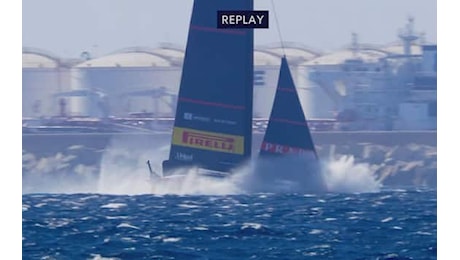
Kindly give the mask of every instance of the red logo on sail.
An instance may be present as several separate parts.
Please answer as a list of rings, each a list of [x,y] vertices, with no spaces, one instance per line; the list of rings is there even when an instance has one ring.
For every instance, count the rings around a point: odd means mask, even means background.
[[[272,153],[281,154],[300,154],[313,153],[313,151],[296,147],[294,147],[283,145],[275,144],[267,142],[263,142],[261,148],[261,150]]]
[[[189,129],[185,128],[175,127],[173,131],[173,138],[172,143],[175,145],[179,145],[194,148],[215,151],[238,154],[244,154],[244,138],[241,136],[225,134],[216,133],[204,131]]]
[[[234,144],[235,140],[234,138],[217,136],[218,135],[211,135],[188,131],[184,131],[182,137],[182,142],[191,145],[195,145],[197,146],[211,148],[220,150],[233,151],[234,149]]]

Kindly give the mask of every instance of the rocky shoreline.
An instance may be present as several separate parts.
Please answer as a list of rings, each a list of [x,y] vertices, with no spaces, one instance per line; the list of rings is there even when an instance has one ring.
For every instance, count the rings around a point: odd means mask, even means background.
[[[349,145],[325,145],[317,146],[318,153],[323,162],[332,159],[338,160],[342,157],[352,157],[355,165],[363,164],[383,187],[422,187],[437,188],[437,151],[435,146],[413,144],[389,146],[365,143]],[[93,179],[97,176],[100,170],[104,150],[90,150],[84,147],[74,146],[53,155],[41,156],[23,151],[23,187],[40,184],[41,185],[49,181],[47,177],[51,177],[53,181],[60,179],[69,178],[75,181]],[[133,152],[119,155],[120,160],[126,160],[139,168],[144,166],[145,161],[150,155]],[[352,177],[354,173],[352,168],[347,174]]]
[[[330,158],[331,156],[336,159],[342,156],[353,156],[355,163],[361,163],[368,164],[373,172],[377,180],[385,186],[392,187],[408,186],[437,188],[437,150],[436,146],[432,146],[412,143],[410,144],[389,146],[367,143],[360,143],[352,145],[328,145],[318,146],[318,153],[321,158]]]
[[[64,179],[80,180],[97,179],[104,165],[104,160],[113,160],[109,164],[120,162],[129,165],[128,170],[137,169],[144,174],[147,160],[151,160],[157,167],[161,167],[161,161],[168,156],[168,149],[171,138],[170,134],[144,134],[108,135],[68,134],[66,135],[23,135],[23,148],[22,165],[23,187],[29,187],[34,188],[39,183],[46,184],[49,180]],[[361,133],[318,133],[312,133],[321,160],[325,162],[332,159],[337,160],[343,157],[352,157],[355,165],[365,164],[366,173],[386,187],[422,187],[437,188],[437,156],[436,133],[423,132],[417,133],[391,132],[381,133],[377,132]],[[259,149],[263,134],[255,134],[253,140],[253,149],[254,153]],[[354,168],[343,168],[347,177],[354,178]]]

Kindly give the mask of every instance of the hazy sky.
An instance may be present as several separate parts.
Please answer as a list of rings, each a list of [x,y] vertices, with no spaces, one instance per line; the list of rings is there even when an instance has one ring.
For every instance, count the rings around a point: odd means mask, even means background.
[[[142,46],[155,47],[161,42],[171,42],[181,46],[185,45],[192,4],[192,0],[22,0],[23,29],[23,46],[40,48],[63,57],[78,57],[83,50],[91,51],[95,56],[106,54],[125,47]],[[398,30],[404,27],[408,16],[415,17],[415,31],[424,32],[427,41],[436,42],[437,33],[436,0],[282,0],[274,0],[276,11],[284,41],[298,42],[313,48],[326,51],[340,48],[350,43],[352,31],[358,33],[359,41],[363,43],[383,44],[396,41]],[[270,43],[279,41],[270,0],[254,0],[256,10],[270,10],[270,30],[261,29],[255,31],[255,45]]]

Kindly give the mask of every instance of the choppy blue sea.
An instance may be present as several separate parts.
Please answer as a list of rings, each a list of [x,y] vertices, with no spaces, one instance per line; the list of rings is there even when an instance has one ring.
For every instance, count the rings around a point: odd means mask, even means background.
[[[373,193],[311,195],[307,194],[264,194],[213,196],[141,195],[55,194],[23,194],[23,231],[23,259],[436,259],[437,249],[437,199],[435,190],[401,190],[385,190]]]

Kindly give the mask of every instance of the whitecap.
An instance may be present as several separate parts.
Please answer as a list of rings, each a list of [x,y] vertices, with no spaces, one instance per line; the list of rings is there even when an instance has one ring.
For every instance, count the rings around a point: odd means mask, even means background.
[[[235,206],[244,207],[249,207],[249,205],[247,204],[235,204]]]
[[[94,257],[89,260],[120,260],[120,258],[108,257],[101,256],[100,254],[91,254],[92,257]]]
[[[318,244],[320,245],[315,245],[309,248],[312,249],[325,248],[329,248],[332,246],[328,244]]]
[[[255,218],[269,218],[273,215],[266,213],[258,215],[256,215]]]
[[[128,228],[137,229],[139,230],[140,228],[136,226],[131,225],[127,223],[122,223],[118,225],[117,228]]]
[[[171,242],[177,242],[181,240],[181,238],[173,237],[169,237],[171,238],[164,238],[162,241],[166,243]]]
[[[195,230],[204,231],[210,230],[206,227],[202,226],[199,226],[197,227],[192,228]]]
[[[393,220],[393,217],[388,217],[380,221],[383,223],[389,222],[389,221]]]
[[[136,240],[130,237],[122,237],[121,240],[127,242],[133,243],[138,242]]]
[[[166,237],[166,236],[162,234],[154,237],[152,238],[156,240],[161,240]]]
[[[262,224],[256,223],[243,223],[243,227],[242,225],[241,229],[253,228],[251,229],[258,229],[262,228]]]
[[[130,217],[126,216],[107,216],[104,218],[109,219],[127,219]]]
[[[74,145],[70,146],[66,149],[71,150],[75,150],[82,149],[85,147],[82,145]]]
[[[78,200],[83,201],[84,201],[97,198],[100,196],[97,195],[92,195],[84,197],[83,197]]]
[[[323,230],[317,229],[313,229],[308,233],[311,234],[318,234],[323,233]]]
[[[200,206],[189,204],[179,204],[178,206],[182,208],[199,208]]]
[[[115,209],[127,206],[125,203],[107,203],[109,204],[102,205],[101,208],[108,208]]]
[[[384,200],[392,197],[392,195],[386,195],[379,197],[380,200]]]
[[[432,235],[432,233],[430,232],[418,231],[416,232],[415,233],[415,234],[422,235]]]
[[[62,227],[67,225],[72,221],[69,219],[64,218],[62,219],[51,219],[48,223],[48,227],[55,228]]]

